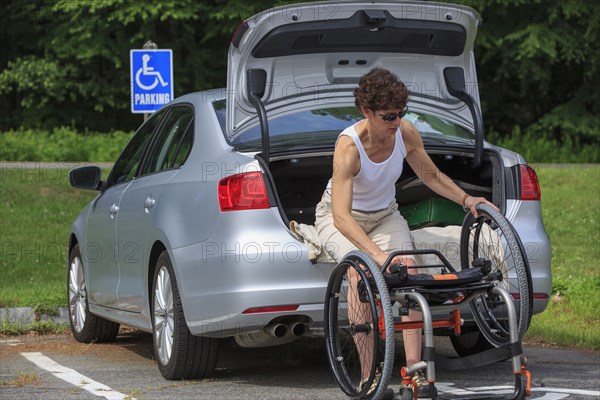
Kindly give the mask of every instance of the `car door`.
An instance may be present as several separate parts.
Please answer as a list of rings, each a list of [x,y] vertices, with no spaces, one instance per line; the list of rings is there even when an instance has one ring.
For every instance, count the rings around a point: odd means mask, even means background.
[[[120,246],[117,235],[117,223],[119,216],[122,197],[138,172],[145,151],[155,129],[160,121],[161,113],[150,119],[141,127],[128,144],[114,165],[107,181],[107,187],[93,203],[88,217],[87,230],[87,243],[82,251],[87,268],[89,300],[91,304],[114,308],[119,308],[117,293],[119,278],[119,266]]]
[[[180,105],[171,108],[157,131],[148,151],[140,174],[130,185],[122,197],[117,226],[121,255],[119,259],[120,280],[118,294],[122,309],[132,312],[129,318],[140,319],[149,323],[151,317],[143,312],[147,308],[148,288],[148,271],[150,252],[155,241],[163,239],[162,227],[154,222],[157,208],[169,206],[161,204],[161,194],[168,189],[169,182],[179,170],[191,148],[193,110],[192,106]]]
[[[88,289],[89,303],[113,308],[117,306],[116,290],[119,276],[117,259],[116,261],[114,251],[116,240],[116,215],[122,194],[127,187],[129,183],[125,182],[109,188],[98,197],[92,206],[87,223],[88,230],[87,235],[88,240],[82,250],[82,255],[86,263],[87,269],[86,274],[89,280]]]

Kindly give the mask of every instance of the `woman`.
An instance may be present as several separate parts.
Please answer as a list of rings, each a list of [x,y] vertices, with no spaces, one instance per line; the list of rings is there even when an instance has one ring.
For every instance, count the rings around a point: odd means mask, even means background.
[[[403,119],[407,109],[408,89],[392,72],[382,68],[375,68],[361,78],[354,92],[356,106],[365,118],[347,128],[340,134],[335,147],[333,162],[333,173],[321,201],[317,206],[315,226],[321,243],[327,252],[338,262],[350,251],[358,249],[368,254],[377,264],[382,265],[391,251],[413,249],[407,221],[400,215],[395,198],[395,184],[402,172],[403,164],[405,159],[421,181],[435,192],[467,208],[476,216],[475,204],[490,203],[482,197],[472,197],[467,194],[437,168],[426,152],[420,134],[413,124]],[[421,330],[403,330],[403,335],[407,365],[411,365],[421,360]],[[361,359],[362,378],[367,379],[370,367],[367,355],[372,354],[372,349],[359,334],[355,336]],[[360,303],[355,292],[351,290],[348,296],[349,319],[359,323],[366,305]],[[427,396],[427,382],[420,373],[412,377],[419,387],[419,396]],[[403,317],[403,321],[421,321],[421,313],[412,310],[408,316]],[[415,261],[409,257],[396,257],[392,262],[415,266]],[[348,277],[350,287],[355,287],[357,277],[355,273]]]

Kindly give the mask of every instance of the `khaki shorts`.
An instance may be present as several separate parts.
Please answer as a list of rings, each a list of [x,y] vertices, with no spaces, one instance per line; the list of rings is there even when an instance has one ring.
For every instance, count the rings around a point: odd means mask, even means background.
[[[352,210],[351,215],[362,228],[371,240],[375,243],[385,252],[400,250],[410,250],[414,248],[407,222],[398,211],[398,204],[394,200],[386,209],[369,212],[357,210]],[[347,253],[358,248],[343,235],[334,225],[331,207],[331,194],[326,190],[316,208],[315,216],[316,216],[315,226],[321,244],[325,250],[336,262],[340,262]]]

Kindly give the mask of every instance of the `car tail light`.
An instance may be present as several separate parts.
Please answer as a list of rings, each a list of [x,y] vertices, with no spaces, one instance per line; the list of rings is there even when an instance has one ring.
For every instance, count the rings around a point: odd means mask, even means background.
[[[521,200],[541,200],[541,194],[539,182],[536,174],[534,170],[530,166],[526,165],[520,165],[521,185]]]
[[[254,171],[233,175],[225,178],[220,181],[218,187],[218,193],[219,203],[221,211],[251,210],[252,209],[264,209],[270,207],[267,192],[262,173]]]

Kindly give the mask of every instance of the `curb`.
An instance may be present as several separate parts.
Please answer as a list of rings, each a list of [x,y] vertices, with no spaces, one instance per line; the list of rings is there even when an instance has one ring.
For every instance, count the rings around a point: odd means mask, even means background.
[[[62,307],[58,308],[55,314],[45,314],[34,311],[34,309],[30,307],[20,307],[16,308],[0,308],[0,321],[2,324],[7,323],[23,326],[28,326],[35,322],[51,322],[59,324],[69,323],[68,311],[67,307]]]

